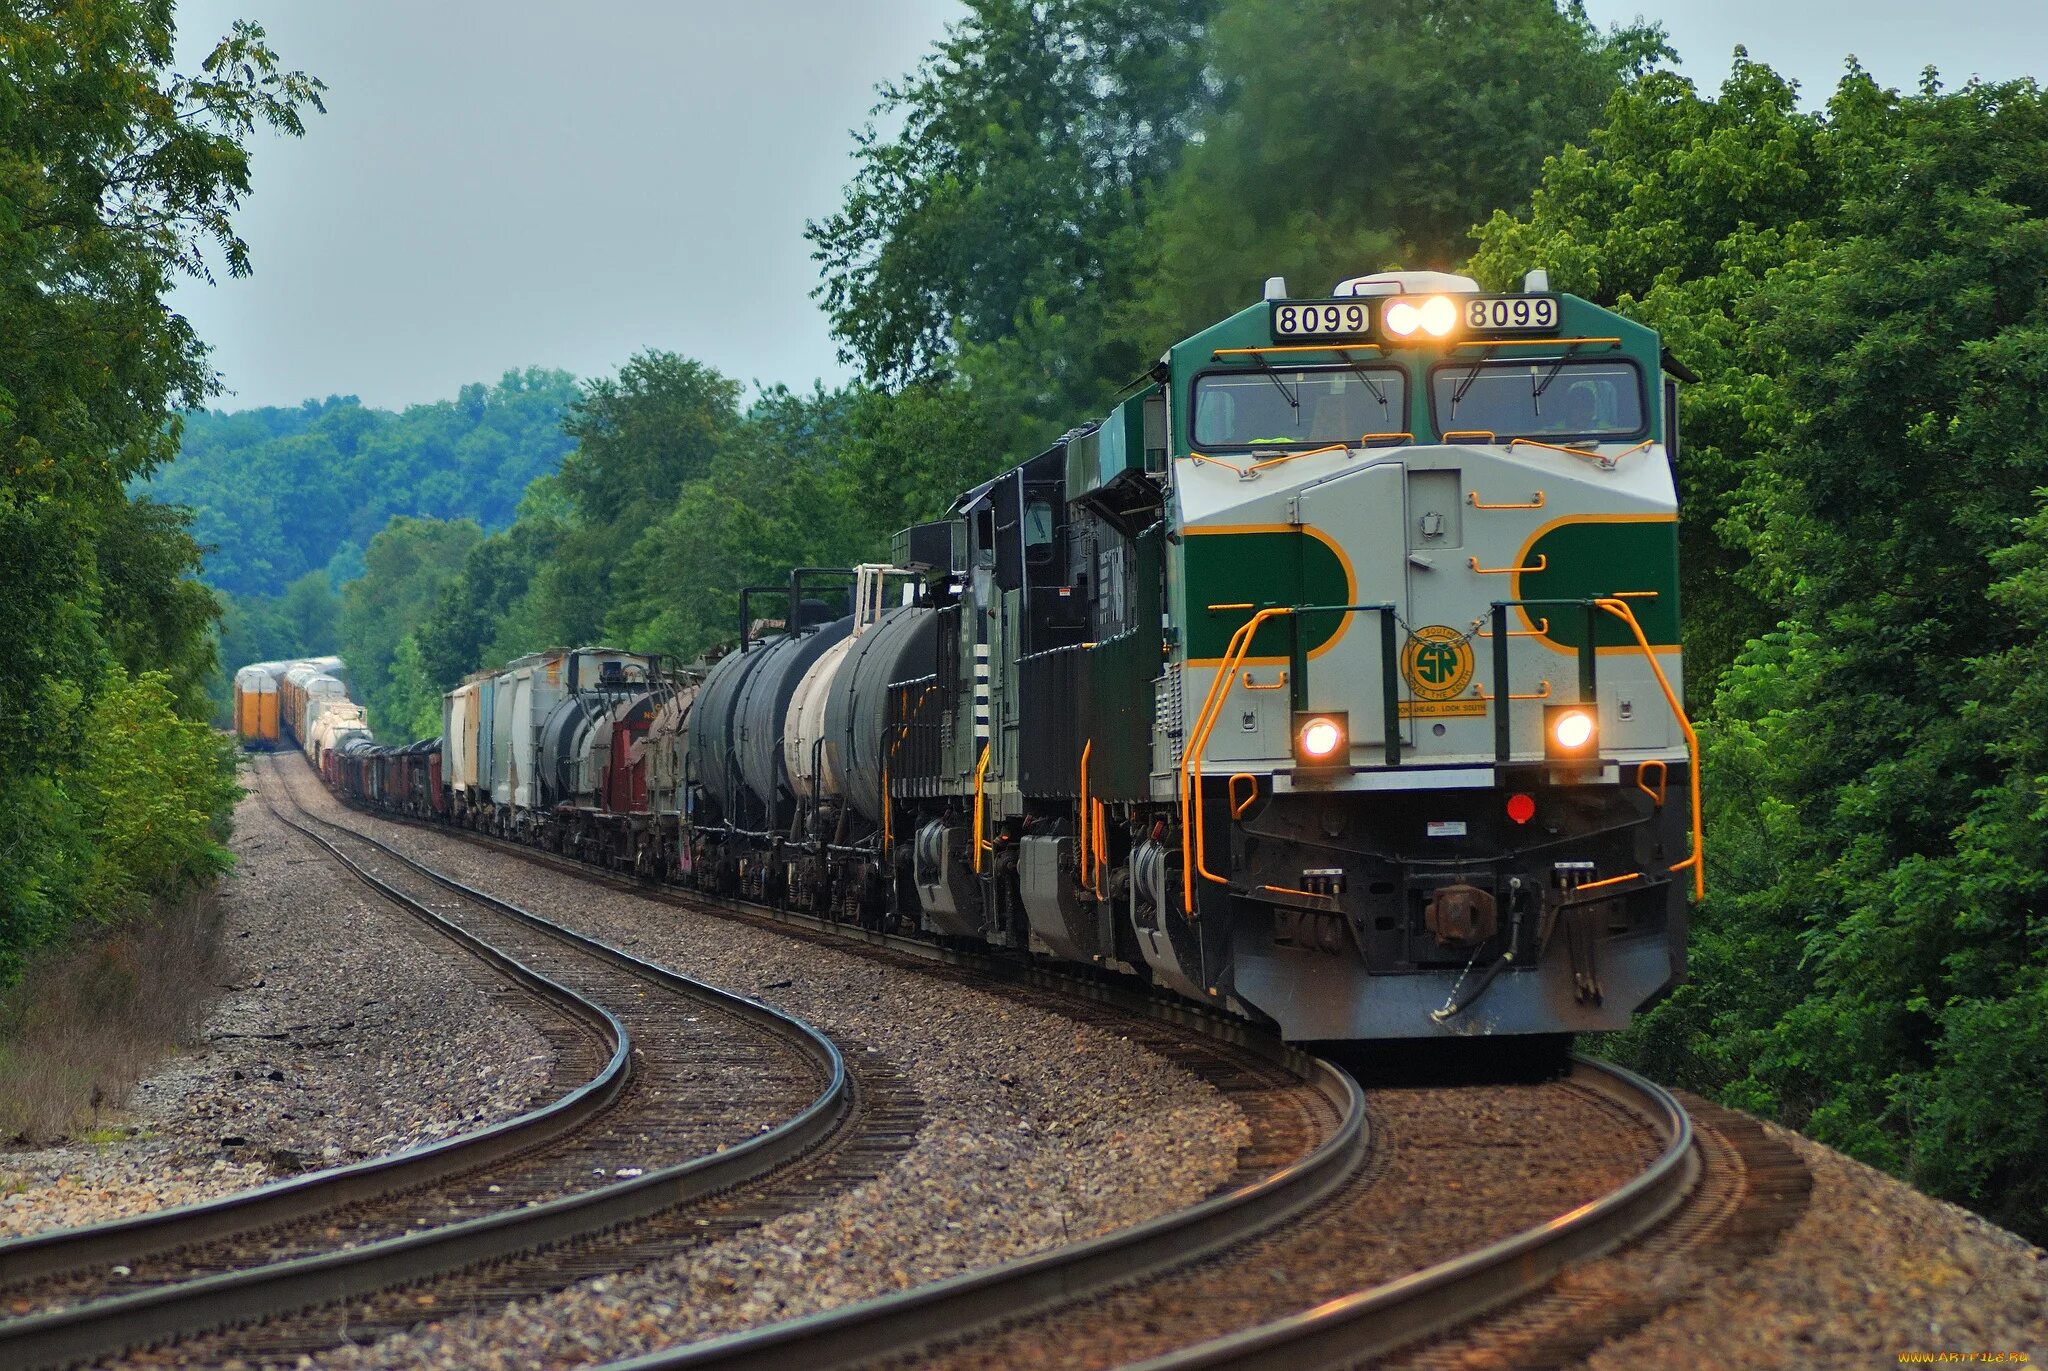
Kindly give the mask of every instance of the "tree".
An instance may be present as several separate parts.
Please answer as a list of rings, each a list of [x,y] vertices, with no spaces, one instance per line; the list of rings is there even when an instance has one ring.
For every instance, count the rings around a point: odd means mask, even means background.
[[[273,595],[310,570],[338,565],[344,580],[360,574],[360,551],[391,517],[475,518],[486,531],[507,527],[529,482],[556,469],[572,445],[561,421],[580,393],[568,373],[533,368],[506,372],[495,385],[467,384],[455,399],[409,406],[397,413],[365,407],[353,397],[332,397],[295,408],[185,414],[177,459],[153,475],[147,489],[155,498],[196,506],[195,535],[209,546],[204,575],[210,584],[235,593]]]
[[[588,381],[563,426],[576,440],[548,494],[561,500],[549,555],[535,566],[525,590],[504,617],[496,644],[486,655],[594,643],[603,636],[621,554],[670,509],[685,485],[712,469],[739,422],[739,385],[705,364],[670,353],[649,350],[630,359],[617,376]]]
[[[215,385],[200,342],[165,298],[179,276],[210,278],[209,249],[237,276],[249,272],[249,251],[233,231],[232,214],[250,188],[247,138],[260,126],[296,136],[304,109],[320,107],[319,83],[280,67],[259,26],[239,22],[191,76],[171,72],[171,0],[105,0],[89,7],[27,0],[0,10],[0,975],[12,969],[21,950],[51,938],[94,908],[90,874],[113,840],[89,811],[83,789],[64,781],[89,741],[98,702],[125,679],[120,656],[157,655],[178,673],[170,687],[188,710],[204,708],[192,683],[204,670],[211,603],[181,584],[193,547],[175,516],[128,502],[123,486],[169,457],[177,440],[176,412],[200,404]],[[138,779],[149,811],[187,806],[213,823],[224,820],[226,799],[176,767]]]
[[[973,0],[966,15],[908,78],[883,88],[875,114],[902,125],[895,138],[883,138],[872,125],[856,135],[857,172],[840,211],[806,228],[825,276],[819,291],[849,360],[858,361],[867,380],[892,387],[952,372],[958,347],[990,346],[1012,338],[1030,318],[1058,338],[1060,351],[1032,353],[1078,384],[1079,396],[1062,388],[1054,401],[1092,403],[1105,378],[1113,386],[1149,363],[1141,340],[1115,337],[1103,325],[1109,309],[1132,289],[1136,238],[1154,191],[1179,158],[1191,116],[1204,97],[1203,39],[1213,0],[1147,4],[1126,0]]]
[[[2048,408],[2039,385],[2048,334],[2048,100],[2032,82],[1888,92],[1852,66],[1823,112],[1803,115],[1776,74],[1741,61],[1717,101],[1661,75],[1617,99],[1590,147],[1554,159],[1527,215],[1488,224],[1478,269],[1491,279],[1536,264],[1655,323],[1705,377],[1686,416],[1693,435],[1681,464],[1690,555],[1711,577],[1687,590],[1689,668],[1698,669],[1692,636],[1763,624],[1722,676],[1702,728],[1712,831],[1709,899],[1693,920],[1693,979],[1613,1048],[1659,1075],[1773,1116],[2032,1236],[2047,1234],[2048,1069],[2040,1025],[2048,959],[2039,924],[2048,892],[2048,715],[2040,629],[2048,622]],[[1702,511],[1712,512],[1716,544],[1700,545]]]
[[[472,520],[441,521],[399,517],[372,538],[366,551],[366,575],[342,588],[343,656],[354,696],[365,705],[372,728],[390,737],[409,733],[419,715],[418,694],[429,685],[420,677],[416,631],[462,568],[468,553],[483,537]],[[393,673],[403,645],[410,640],[409,665],[402,671]]]
[[[577,445],[561,465],[560,486],[586,527],[611,529],[644,526],[687,481],[707,470],[732,427],[741,390],[738,384],[700,362],[668,352],[648,351],[631,358],[615,378],[602,378],[586,383],[562,426]]]
[[[837,460],[847,441],[854,396],[845,391],[828,392],[820,386],[807,396],[776,387],[759,396],[708,471],[685,484],[667,513],[645,531],[621,560],[605,625],[607,640],[687,659],[735,638],[738,592],[745,584],[780,583],[793,565],[844,566],[886,553],[888,534],[876,526],[874,493],[848,488]]]
[[[1755,565],[1761,453],[1774,445],[1788,420],[1774,360],[1752,347],[1754,300],[1773,274],[1841,233],[1841,207],[1850,196],[1881,184],[1893,100],[1853,65],[1823,113],[1801,112],[1793,85],[1739,51],[1717,99],[1704,97],[1677,75],[1656,72],[1616,97],[1585,147],[1567,147],[1545,165],[1543,182],[1523,217],[1497,211],[1481,231],[1472,270],[1488,286],[1507,287],[1533,266],[1549,269],[1553,287],[1584,295],[1660,329],[1668,350],[1700,380],[1682,391],[1683,458],[1676,470],[1681,495],[1682,595],[1688,613],[1689,697],[1702,702],[1743,643],[1770,630],[1782,613],[1788,587]]]

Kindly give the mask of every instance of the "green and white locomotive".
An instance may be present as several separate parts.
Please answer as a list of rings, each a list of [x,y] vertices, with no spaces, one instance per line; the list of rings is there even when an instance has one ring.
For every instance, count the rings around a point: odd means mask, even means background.
[[[1616,1029],[1683,973],[1687,903],[1702,877],[1696,758],[1681,703],[1675,483],[1675,390],[1654,332],[1530,276],[1519,294],[1489,295],[1464,276],[1404,271],[1343,281],[1329,298],[1293,299],[1276,279],[1263,300],[1170,349],[1136,394],[1049,449],[960,498],[948,518],[901,534],[893,560],[924,581],[917,603],[882,615],[897,620],[880,738],[833,740],[870,756],[847,782],[876,787],[830,835],[791,828],[776,869],[815,903],[928,931],[1126,971],[1312,1041]]]

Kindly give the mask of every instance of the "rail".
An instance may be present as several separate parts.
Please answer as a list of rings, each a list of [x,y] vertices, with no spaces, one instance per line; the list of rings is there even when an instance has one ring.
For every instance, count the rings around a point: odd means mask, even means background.
[[[754,1000],[694,980],[552,922],[424,866],[368,836],[327,823],[449,890],[623,969],[778,1033],[823,1069],[827,1084],[803,1111],[727,1149],[555,1200],[334,1251],[148,1289],[0,1323],[0,1364],[16,1368],[64,1365],[179,1336],[387,1289],[507,1255],[600,1232],[755,1180],[805,1155],[836,1130],[853,1106],[846,1066],[836,1046],[808,1024]],[[457,926],[371,874],[310,828],[278,814],[280,821],[306,835],[384,897],[450,931]],[[274,1205],[268,1221],[320,1212],[334,1203],[325,1196],[299,1210]],[[621,1080],[630,1045],[618,1027]],[[338,1174],[370,1175],[377,1163],[361,1163]],[[188,1206],[186,1222],[217,1206]],[[395,1188],[388,1178],[364,1192],[372,1194]],[[465,933],[461,940],[490,945]]]
[[[596,1076],[548,1104],[457,1137],[239,1192],[214,1200],[0,1243],[0,1285],[7,1286],[69,1272],[109,1265],[293,1221],[368,1197],[424,1185],[488,1164],[566,1134],[608,1106],[627,1085],[631,1047],[624,1027],[609,1011],[522,963],[429,909],[408,910],[495,968],[602,1034],[612,1044],[607,1062]],[[0,1350],[7,1347],[12,1321],[0,1323]],[[344,857],[334,855],[362,880],[374,882]]]
[[[606,1371],[779,1371],[792,1367],[823,1371],[904,1351],[1024,1312],[1158,1272],[1254,1237],[1326,1198],[1353,1176],[1366,1154],[1369,1138],[1363,1093],[1349,1075],[1331,1064],[1274,1043],[1260,1043],[1269,1056],[1303,1066],[1342,1121],[1337,1131],[1306,1158],[1252,1183],[1161,1218],[1071,1245],[841,1308],[610,1364]]]
[[[1579,1058],[1581,1081],[1647,1119],[1666,1144],[1650,1167],[1610,1194],[1500,1242],[1300,1314],[1138,1364],[1145,1371],[1178,1371],[1226,1367],[1236,1371],[1336,1371],[1473,1318],[1540,1288],[1571,1264],[1612,1250],[1662,1222],[1688,1195],[1701,1173],[1690,1119],[1670,1092],[1620,1068]],[[1203,1259],[1227,1242],[1216,1229],[1225,1207],[1248,1204],[1247,1191],[1270,1191],[1270,1181],[1136,1228],[851,1306],[610,1364],[603,1371],[773,1371],[792,1366],[831,1371],[918,1348]]]
[[[1382,1285],[1322,1304],[1296,1315],[1136,1364],[1129,1371],[1333,1371],[1374,1358],[1481,1316],[1544,1286],[1569,1266],[1614,1250],[1660,1224],[1689,1194],[1701,1174],[1690,1117],[1671,1093],[1623,1068],[1581,1057],[1576,1060],[1581,1081],[1652,1120],[1666,1144],[1650,1167],[1610,1194],[1513,1236]]]

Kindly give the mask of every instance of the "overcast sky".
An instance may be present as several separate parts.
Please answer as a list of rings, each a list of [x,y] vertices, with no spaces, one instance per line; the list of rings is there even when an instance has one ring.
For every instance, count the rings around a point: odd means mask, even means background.
[[[258,136],[252,197],[238,220],[254,254],[254,277],[180,290],[176,302],[211,344],[233,408],[352,393],[384,407],[449,397],[459,385],[533,363],[601,375],[648,346],[699,356],[744,381],[802,385],[846,376],[810,290],[818,280],[802,225],[833,210],[852,167],[850,129],[864,122],[878,84],[906,72],[960,9],[955,0],[755,0],[739,5],[683,0],[563,4],[532,0],[347,0],[187,0],[179,5],[181,67],[187,70],[236,16],[260,19],[284,59],[326,81],[328,109],[298,142]],[[1646,14],[1668,29],[1690,76],[1706,88],[1719,84],[1735,44],[1802,82],[1809,104],[1824,99],[1851,51],[1883,82],[1910,87],[1929,63],[1954,80],[2048,74],[2048,0],[1587,0],[1602,25]]]

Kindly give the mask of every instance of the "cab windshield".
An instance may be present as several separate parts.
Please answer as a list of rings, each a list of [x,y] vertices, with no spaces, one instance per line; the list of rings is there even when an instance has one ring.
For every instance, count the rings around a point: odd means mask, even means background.
[[[1356,443],[1364,436],[1406,429],[1406,376],[1394,368],[1346,369],[1278,370],[1206,375],[1195,380],[1193,438],[1197,446],[1218,448],[1299,444]]]
[[[1484,431],[1500,436],[1591,439],[1641,437],[1644,421],[1641,379],[1635,368],[1626,362],[1550,358],[1544,360],[1446,365],[1433,370],[1431,381],[1434,418],[1439,433]]]

